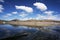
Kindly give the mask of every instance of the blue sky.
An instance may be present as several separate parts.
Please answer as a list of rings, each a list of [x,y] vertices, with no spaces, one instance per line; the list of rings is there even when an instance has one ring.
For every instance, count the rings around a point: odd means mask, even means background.
[[[45,19],[52,20],[60,20],[60,0],[0,0],[0,19],[3,20],[10,20],[14,19],[27,20],[31,19],[42,20],[47,20]]]

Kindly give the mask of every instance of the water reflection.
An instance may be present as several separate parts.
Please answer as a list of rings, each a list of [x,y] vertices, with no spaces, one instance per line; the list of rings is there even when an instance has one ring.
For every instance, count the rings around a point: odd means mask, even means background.
[[[50,40],[56,40],[54,39],[59,40],[60,40],[60,26],[55,26],[49,27],[51,26],[47,27],[39,28],[35,28],[24,26],[18,26],[6,25],[0,25],[0,39],[2,39],[12,37],[23,35],[29,35],[24,38],[27,40],[32,40],[32,39],[36,40],[40,39],[38,40],[44,40],[42,39],[46,40],[44,39],[49,40],[48,38],[50,38]],[[21,40],[24,39],[23,37]],[[20,36],[19,40],[21,38]],[[59,39],[56,39],[57,38]]]
[[[31,28],[24,26],[17,26],[17,27],[10,25],[0,25],[0,39],[5,37],[12,36],[19,33],[27,32],[31,32],[31,33],[36,31],[35,28]]]

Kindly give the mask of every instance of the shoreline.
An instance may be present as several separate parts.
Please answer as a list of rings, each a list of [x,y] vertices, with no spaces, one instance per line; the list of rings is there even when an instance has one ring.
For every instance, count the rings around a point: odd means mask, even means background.
[[[20,26],[27,26],[30,27],[28,26],[33,27],[39,27],[50,26],[60,25],[60,23],[50,22],[25,22],[21,21],[23,22],[7,22],[7,24]]]
[[[33,27],[41,27],[48,26],[52,26],[59,25],[60,27],[60,21],[47,20],[28,20],[24,21],[20,20],[13,20],[11,21],[1,21],[1,24],[8,24],[16,26],[26,26],[30,27],[28,26]]]

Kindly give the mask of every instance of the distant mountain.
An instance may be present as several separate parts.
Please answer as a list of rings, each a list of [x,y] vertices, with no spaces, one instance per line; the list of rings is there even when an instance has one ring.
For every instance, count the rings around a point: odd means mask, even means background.
[[[21,21],[17,19],[12,19],[14,20],[10,20],[13,21]]]
[[[30,20],[24,20],[27,21],[36,21],[39,22],[37,21],[42,22],[60,22],[60,21],[54,20],[36,20],[32,19]],[[10,20],[13,21],[23,21],[18,19],[12,19],[14,20]]]
[[[60,21],[54,20],[34,20],[30,19],[32,20],[28,20],[26,21],[31,21],[42,22],[60,22]]]
[[[54,20],[38,20],[32,19],[30,20],[24,20],[25,21],[36,21],[39,22],[37,21],[42,22],[60,22],[60,21]],[[9,21],[23,21],[23,20],[15,19],[11,20]],[[7,22],[7,20],[0,20],[0,22],[4,22],[3,21]]]

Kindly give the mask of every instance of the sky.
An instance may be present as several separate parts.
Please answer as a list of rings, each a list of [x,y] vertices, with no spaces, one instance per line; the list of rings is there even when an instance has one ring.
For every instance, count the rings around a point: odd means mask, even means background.
[[[15,19],[24,20],[28,20],[32,19],[39,20],[60,20],[60,0],[0,0],[0,20],[11,20]]]

